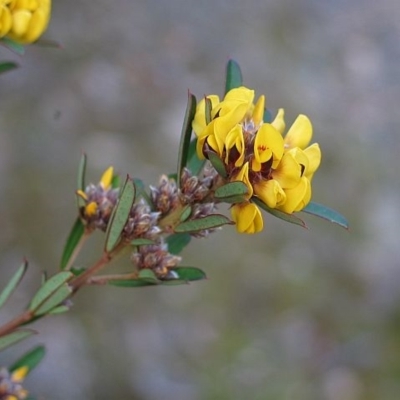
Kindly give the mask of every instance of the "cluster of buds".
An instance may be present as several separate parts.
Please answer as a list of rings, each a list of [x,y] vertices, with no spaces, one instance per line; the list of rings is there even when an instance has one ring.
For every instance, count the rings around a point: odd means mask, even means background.
[[[28,370],[28,367],[21,367],[11,373],[8,369],[4,368],[0,368],[0,400],[22,400],[27,398],[28,394],[27,390],[22,387],[21,383],[25,377]]]
[[[260,210],[252,200],[255,196],[270,208],[279,210],[288,214],[302,210],[311,200],[311,180],[320,163],[321,153],[318,144],[308,145],[312,136],[312,126],[310,120],[304,115],[300,114],[284,137],[285,130],[284,111],[280,109],[275,119],[270,122],[265,121],[265,97],[261,96],[254,106],[254,91],[242,86],[229,91],[221,102],[216,95],[208,96],[198,104],[193,124],[193,128],[197,136],[197,153],[200,159],[209,158],[212,152],[223,163],[227,182],[241,181],[247,186],[248,192],[245,201],[233,205],[231,209],[233,219],[236,223],[239,232],[248,233],[255,233],[263,229],[263,221]],[[210,115],[207,119],[206,100],[211,103]]]
[[[27,44],[36,41],[43,33],[46,29],[50,18],[51,8],[51,0],[0,0],[0,38],[5,37],[5,36],[21,44]]]

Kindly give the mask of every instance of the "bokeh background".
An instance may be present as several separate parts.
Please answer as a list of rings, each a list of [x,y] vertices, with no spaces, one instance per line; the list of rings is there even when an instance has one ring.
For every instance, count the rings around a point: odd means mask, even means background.
[[[1,60],[17,60],[22,68],[0,76],[0,287],[25,257],[31,262],[28,277],[0,317],[4,322],[24,306],[39,283],[41,271],[56,272],[66,237],[76,214],[74,192],[77,167],[82,150],[89,155],[88,178],[95,182],[106,167],[113,164],[118,171],[140,177],[152,185],[162,172],[173,172],[188,89],[198,96],[223,92],[225,62],[231,57],[241,64],[246,84],[267,95],[269,108],[285,107],[289,123],[300,113],[308,114],[314,123],[314,141],[320,142],[324,161],[314,180],[314,200],[331,206],[349,217],[351,232],[305,215],[310,230],[304,230],[265,215],[265,231],[255,236],[240,235],[228,227],[209,238],[195,241],[185,250],[183,264],[201,267],[207,272],[208,280],[184,286],[130,290],[110,287],[90,287],[78,294],[72,312],[38,322],[40,335],[2,354],[0,364],[6,365],[39,341],[48,344],[47,360],[30,375],[25,384],[39,399],[80,400],[124,399],[145,400],[165,399],[346,400],[398,400],[400,391],[400,211],[400,118],[400,8],[397,0],[338,0],[158,1],[54,0],[53,15],[46,37],[62,42],[63,50],[33,46],[22,58],[1,47]],[[83,265],[95,259],[101,247],[101,234],[92,241],[81,261]]]

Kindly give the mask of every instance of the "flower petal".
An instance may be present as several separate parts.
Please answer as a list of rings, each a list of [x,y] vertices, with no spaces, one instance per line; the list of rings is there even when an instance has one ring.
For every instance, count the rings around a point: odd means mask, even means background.
[[[307,146],[311,139],[313,130],[311,122],[307,116],[300,114],[296,119],[290,128],[285,137],[285,144],[288,149],[298,147],[303,149]]]
[[[255,125],[258,126],[263,120],[264,113],[265,109],[265,96],[263,95],[261,95],[258,100],[254,107],[253,113],[252,114],[252,118]]]
[[[100,185],[104,188],[102,189],[108,189],[110,186],[112,181],[114,169],[111,165],[103,174],[100,181]]]
[[[314,173],[318,168],[320,164],[321,160],[321,151],[319,146],[316,142],[314,144],[308,147],[304,150],[305,155],[307,156],[308,160],[309,161],[307,170],[305,172],[305,177],[307,177],[310,181]]]
[[[290,152],[286,152],[282,158],[277,168],[272,172],[272,176],[280,185],[284,189],[294,188],[299,182],[301,178],[302,174],[302,168],[299,162],[295,158],[295,156]]]
[[[285,190],[286,196],[286,202],[282,205],[278,207],[280,210],[289,214],[299,211],[307,205],[311,198],[311,186],[310,182],[306,177],[302,177],[298,185],[294,188]]]
[[[206,126],[206,120],[205,111],[206,107],[205,98],[203,98],[198,104],[196,108],[196,112],[192,124],[193,129],[196,135],[199,136],[205,128]],[[216,95],[210,95],[206,97],[206,98],[210,100],[212,105],[212,108],[214,111],[219,103],[219,97]]]
[[[263,221],[260,209],[255,204],[251,203],[242,203],[240,204],[236,204],[231,208],[231,212],[232,218],[236,224],[237,230],[240,233],[246,233],[251,234],[260,232],[263,228]]]
[[[242,167],[236,176],[235,176],[231,179],[232,183],[234,181],[241,181],[247,185],[248,189],[248,193],[246,197],[248,200],[253,194],[253,187],[249,179],[249,164],[247,161]]]
[[[235,147],[239,154],[239,158],[235,162],[235,166],[238,167],[242,166],[244,159],[245,154],[244,153],[245,149],[244,145],[244,141],[242,127],[241,125],[237,124],[228,134],[225,141],[226,155],[225,159],[225,163],[228,164],[229,160],[229,155],[231,148]]]
[[[285,130],[286,125],[284,119],[284,109],[282,108],[280,108],[275,118],[271,123],[282,135]]]
[[[254,185],[254,192],[267,206],[271,208],[275,208],[280,205],[284,204],[286,200],[286,195],[284,191],[276,179],[272,179],[270,180],[265,180],[258,183]]]

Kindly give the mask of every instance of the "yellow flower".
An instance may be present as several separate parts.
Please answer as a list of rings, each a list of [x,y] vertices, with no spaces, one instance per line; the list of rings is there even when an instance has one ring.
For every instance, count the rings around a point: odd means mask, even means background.
[[[263,228],[263,221],[261,213],[258,207],[254,204],[249,202],[244,203],[236,204],[232,206],[231,210],[232,218],[236,224],[237,229],[239,233],[246,233],[251,234],[260,232]]]
[[[50,18],[51,8],[51,0],[0,0],[0,38],[6,36],[11,39],[22,44],[27,44],[36,41],[43,33],[46,29]]]
[[[26,366],[22,366],[11,372],[5,368],[0,368],[0,398],[7,400],[20,400],[28,398],[28,391],[23,388],[21,384],[24,379],[29,371],[29,368]]]
[[[245,183],[248,189],[248,194],[246,195],[246,199],[250,199],[253,194],[253,187],[249,179],[249,164],[247,161],[242,167],[239,171],[238,174],[233,176],[231,180],[232,182],[235,181],[240,181],[244,183]]]
[[[286,135],[284,139],[285,143],[285,148],[289,149],[297,147],[304,150],[311,140],[313,132],[313,130],[311,122],[307,116],[300,114],[296,119],[290,128]]]

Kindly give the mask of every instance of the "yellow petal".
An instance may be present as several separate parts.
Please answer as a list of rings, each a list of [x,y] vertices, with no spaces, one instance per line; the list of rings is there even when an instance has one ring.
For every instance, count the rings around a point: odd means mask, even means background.
[[[27,32],[28,28],[30,22],[32,17],[32,13],[26,10],[22,9],[17,11],[12,14],[12,33],[16,35],[18,38],[18,36],[22,36]]]
[[[1,6],[0,7],[0,38],[6,35],[10,30],[12,26],[12,18],[10,10],[5,6],[3,5]]]
[[[29,369],[27,366],[23,366],[18,368],[12,373],[11,378],[13,382],[18,382],[18,383],[22,382],[25,377],[29,371]]]
[[[89,217],[90,217],[96,214],[97,208],[98,208],[96,202],[90,202],[85,208],[85,215]]]
[[[87,195],[86,194],[86,193],[81,190],[77,190],[76,193],[79,196],[83,199],[87,201],[88,199]]]
[[[199,136],[205,128],[206,126],[206,116],[205,111],[206,105],[205,98],[203,98],[198,104],[196,108],[196,112],[192,124],[193,129],[196,135]],[[219,97],[216,95],[210,95],[206,98],[210,100],[212,105],[212,109],[215,109],[216,107],[219,103]]]
[[[258,183],[254,185],[254,192],[267,206],[271,208],[275,208],[280,205],[284,204],[286,200],[286,195],[284,191],[277,180],[272,179],[270,180],[265,180]]]
[[[100,185],[104,188],[102,189],[107,189],[110,187],[112,180],[114,171],[112,166],[110,166],[103,174],[100,181]]]
[[[259,171],[259,164],[266,162],[271,159],[272,156],[274,160],[273,165],[274,168],[274,163],[278,164],[284,152],[284,143],[283,139],[281,135],[271,124],[266,123],[261,126],[256,135],[254,143],[254,155],[256,163],[251,166],[254,171]]]
[[[314,144],[308,147],[304,150],[304,152],[307,157],[309,162],[307,170],[305,172],[305,177],[307,177],[310,181],[314,173],[318,168],[320,164],[321,160],[321,151],[319,146],[316,142]]]
[[[303,149],[307,146],[311,139],[313,130],[311,122],[307,116],[300,114],[296,119],[290,128],[288,132],[285,137],[285,144],[287,148],[291,148],[298,147]]]
[[[247,161],[242,167],[236,176],[235,176],[230,180],[233,181],[241,181],[247,185],[248,189],[248,193],[246,197],[246,199],[250,199],[253,194],[253,188],[251,183],[249,179],[249,164]]]
[[[225,163],[228,164],[230,151],[234,146],[239,153],[239,158],[235,162],[235,166],[238,167],[242,166],[244,159],[245,154],[244,153],[245,148],[244,143],[243,133],[241,125],[236,125],[228,134],[225,141],[226,155],[225,159]]]
[[[259,209],[255,204],[251,203],[243,203],[239,204],[235,204],[231,209],[232,218],[236,224],[237,230],[240,233],[246,233],[251,234],[260,232],[263,228],[263,221],[261,213]]]
[[[263,95],[261,95],[254,107],[252,118],[255,125],[258,126],[263,120],[264,113],[265,109],[265,96]]]
[[[282,205],[278,207],[280,210],[289,214],[300,211],[302,209],[307,205],[311,198],[311,185],[308,179],[304,177],[302,177],[298,185],[294,188],[285,190],[286,196],[286,202]]]
[[[272,176],[280,185],[283,189],[294,188],[299,182],[301,178],[302,174],[302,168],[298,161],[296,160],[294,155],[290,152],[284,154],[277,168],[272,172]]]
[[[282,108],[280,108],[275,118],[272,122],[271,124],[282,134],[284,133],[286,125],[284,119],[284,109]]]
[[[31,43],[35,41],[40,37],[47,27],[48,19],[48,15],[45,11],[41,9],[37,9],[37,10],[33,12],[29,27],[24,37],[24,42]]]

